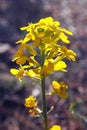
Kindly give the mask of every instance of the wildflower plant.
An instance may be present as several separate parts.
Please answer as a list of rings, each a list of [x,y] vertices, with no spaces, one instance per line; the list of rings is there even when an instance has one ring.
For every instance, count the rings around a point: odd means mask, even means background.
[[[48,18],[44,18],[40,19],[37,23],[29,23],[27,26],[20,28],[22,31],[26,31],[24,38],[16,42],[16,44],[19,44],[19,47],[12,60],[13,62],[14,60],[19,67],[20,68],[15,69],[15,68],[10,69],[10,72],[18,78],[20,82],[22,80],[22,76],[26,76],[30,78],[33,78],[38,79],[41,85],[42,95],[42,109],[41,111],[38,105],[36,97],[30,96],[25,99],[25,104],[24,102],[25,107],[29,108],[29,113],[33,115],[36,115],[40,117],[44,120],[45,128],[47,130],[61,130],[61,128],[59,125],[55,125],[50,128],[47,117],[47,105],[46,96],[49,95],[49,96],[56,95],[56,94],[61,98],[65,99],[68,96],[67,91],[68,87],[66,83],[63,81],[58,82],[56,81],[52,81],[52,91],[49,93],[47,95],[45,89],[46,91],[45,81],[46,77],[53,73],[57,71],[67,72],[67,65],[65,61],[64,60],[65,58],[69,60],[75,61],[76,59],[76,53],[72,50],[67,48],[66,45],[70,43],[69,38],[68,40],[68,35],[72,36],[73,34],[72,32],[66,29],[61,27],[59,21],[53,21],[55,20],[51,17],[46,17]]]

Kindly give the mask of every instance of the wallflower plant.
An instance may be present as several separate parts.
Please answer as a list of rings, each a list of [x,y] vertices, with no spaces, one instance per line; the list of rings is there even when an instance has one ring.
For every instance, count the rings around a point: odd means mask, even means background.
[[[40,19],[37,23],[29,23],[27,26],[20,28],[22,31],[26,31],[24,38],[16,42],[16,44],[19,44],[19,47],[14,56],[12,60],[13,61],[15,61],[18,66],[18,68],[16,69],[14,68],[10,69],[10,72],[18,78],[20,82],[22,80],[22,76],[26,76],[30,78],[33,78],[38,79],[41,85],[42,95],[42,109],[41,111],[38,105],[37,100],[35,97],[31,96],[27,97],[24,104],[29,110],[29,113],[33,115],[41,117],[44,121],[45,126],[45,130],[61,130],[61,128],[59,125],[55,125],[50,128],[47,117],[47,111],[46,96],[49,95],[49,96],[56,95],[56,93],[59,97],[64,99],[67,98],[68,94],[67,93],[68,86],[67,85],[64,81],[56,82],[58,81],[52,81],[52,90],[50,93],[46,94],[45,88],[46,90],[45,81],[46,77],[56,72],[57,71],[67,72],[67,64],[64,60],[65,58],[69,60],[75,61],[76,59],[76,54],[73,50],[69,49],[66,47],[70,42],[68,38],[68,35],[72,36],[73,34],[72,32],[66,29],[61,27],[59,21],[53,21],[55,20],[51,17],[46,17],[48,18],[44,18]]]

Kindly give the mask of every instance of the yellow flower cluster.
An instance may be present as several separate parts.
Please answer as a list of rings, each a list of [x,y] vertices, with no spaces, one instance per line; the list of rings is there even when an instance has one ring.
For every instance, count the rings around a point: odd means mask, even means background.
[[[19,47],[16,53],[13,58],[13,61],[16,61],[16,64],[20,66],[19,67],[18,69],[13,68],[9,71],[14,75],[17,76],[17,77],[20,81],[22,76],[27,76],[33,78],[41,79],[44,77],[48,76],[48,75],[53,73],[56,71],[62,71],[66,72],[66,68],[67,66],[65,62],[64,61],[63,62],[64,58],[75,61],[76,57],[76,53],[73,51],[69,49],[62,44],[60,43],[62,42],[66,44],[69,44],[70,42],[67,35],[74,35],[70,31],[65,29],[60,26],[60,22],[58,21],[54,21],[52,17],[48,17],[40,20],[36,23],[29,23],[28,26],[22,27],[21,29],[22,31],[26,31],[26,33],[25,37],[17,42],[18,45],[19,43]]]
[[[58,125],[54,125],[49,129],[52,130],[61,130],[61,127]]]
[[[32,96],[29,96],[29,97],[25,99],[25,105],[24,103],[25,107],[30,108],[29,113],[32,115],[38,115],[42,112],[41,111],[38,107],[36,100],[36,98]]]
[[[37,107],[36,100],[37,99],[32,96],[29,96],[29,97],[25,99],[25,106],[30,108],[35,107]]]
[[[57,81],[53,81],[52,84],[52,86],[53,90],[51,94],[58,94],[59,97],[64,99],[67,98],[68,94],[67,95],[66,91],[68,88],[68,87],[65,82],[61,81],[59,84]]]

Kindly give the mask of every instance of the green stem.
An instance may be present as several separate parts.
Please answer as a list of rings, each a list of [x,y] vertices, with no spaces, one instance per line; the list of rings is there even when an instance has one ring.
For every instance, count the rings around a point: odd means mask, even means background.
[[[46,102],[45,89],[45,79],[44,77],[41,81],[42,91],[42,98],[43,110],[43,114],[45,126],[45,129],[48,130],[48,125],[47,112],[47,107]]]
[[[45,77],[41,79],[41,83],[42,95],[42,104],[43,114],[45,126],[45,129],[48,130],[48,125],[47,112],[47,107],[46,100],[45,87]],[[42,61],[41,65],[43,69],[43,67],[45,58],[44,60],[44,51],[42,51],[41,57]]]

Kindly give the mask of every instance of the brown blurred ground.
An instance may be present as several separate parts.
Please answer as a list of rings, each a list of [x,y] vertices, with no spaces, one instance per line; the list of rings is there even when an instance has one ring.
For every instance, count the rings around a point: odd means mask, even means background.
[[[87,0],[42,0],[44,1],[38,0],[0,0],[0,130],[34,130],[39,130],[43,129],[44,130],[42,121],[41,120],[37,118],[31,117],[28,115],[27,109],[25,109],[23,104],[24,102],[25,97],[26,97],[31,94],[37,96],[40,107],[41,105],[41,100],[39,95],[40,93],[39,88],[39,84],[35,81],[34,81],[37,87],[34,86],[34,84],[32,88],[32,81],[29,79],[24,80],[22,84],[17,81],[9,72],[10,67],[14,67],[16,65],[15,64],[11,62],[12,57],[17,47],[14,43],[24,35],[19,29],[22,26],[27,25],[27,23],[31,22],[35,22],[41,18],[44,17],[49,16],[53,16],[54,19],[60,21],[62,26],[69,29],[70,30],[74,33],[74,35],[71,39],[71,45],[68,47],[72,49],[77,52],[77,61],[73,63],[74,62],[68,62],[68,73],[63,74],[61,73],[57,73],[53,75],[48,78],[46,83],[48,91],[50,88],[51,80],[54,79],[61,80],[61,79],[67,82],[70,88],[69,91],[69,96],[67,100],[61,100],[56,97],[52,98],[54,97],[47,98],[48,104],[48,111],[53,104],[55,108],[54,110],[48,117],[50,124],[51,125],[55,124],[59,124],[62,126],[62,130],[87,130]]]

